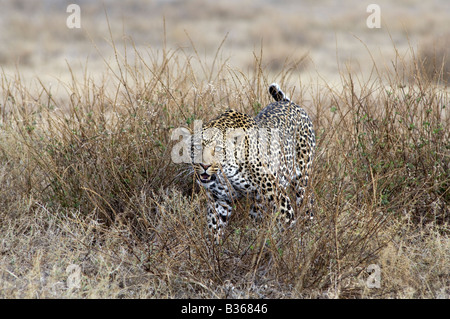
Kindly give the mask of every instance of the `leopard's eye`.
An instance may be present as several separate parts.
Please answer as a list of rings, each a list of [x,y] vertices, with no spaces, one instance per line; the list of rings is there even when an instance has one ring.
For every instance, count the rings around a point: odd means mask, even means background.
[[[216,152],[218,152],[222,151],[223,148],[220,146],[216,146],[215,149]]]
[[[203,147],[199,144],[195,144],[197,145],[194,145],[194,148],[198,150],[201,150],[202,148]]]

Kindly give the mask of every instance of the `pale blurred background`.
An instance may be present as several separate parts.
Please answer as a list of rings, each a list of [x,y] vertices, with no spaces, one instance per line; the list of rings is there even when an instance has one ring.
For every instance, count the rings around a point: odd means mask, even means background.
[[[381,28],[368,28],[366,21],[371,14],[366,8],[374,1],[348,0],[341,1],[327,0],[265,0],[261,1],[241,0],[106,0],[102,1],[72,0],[0,0],[0,65],[5,75],[12,76],[19,70],[23,81],[38,77],[43,81],[65,81],[70,79],[69,64],[75,71],[87,69],[90,76],[101,74],[105,68],[104,58],[108,61],[113,57],[112,38],[119,51],[125,41],[130,49],[133,43],[138,50],[158,52],[165,45],[167,50],[176,50],[188,56],[196,56],[211,62],[224,39],[220,55],[221,62],[227,60],[228,65],[245,73],[251,72],[254,64],[254,55],[259,56],[263,47],[262,66],[266,72],[276,75],[283,67],[293,67],[295,76],[306,81],[317,76],[330,81],[338,79],[340,70],[371,72],[373,59],[379,66],[390,65],[397,49],[401,56],[411,48],[418,52],[424,48],[434,48],[436,44],[447,53],[450,33],[450,0],[423,1],[419,0],[375,1],[381,11]],[[72,14],[65,11],[70,3],[78,4],[81,10],[81,28],[68,29],[65,21]]]

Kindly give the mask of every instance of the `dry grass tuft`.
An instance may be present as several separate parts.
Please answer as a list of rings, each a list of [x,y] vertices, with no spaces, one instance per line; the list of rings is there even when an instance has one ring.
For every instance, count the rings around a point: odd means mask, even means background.
[[[419,58],[422,64],[422,71],[429,79],[441,82],[448,85],[450,81],[450,55],[448,51],[450,44],[450,33],[445,33],[440,36],[436,36],[426,40],[421,45],[419,52]]]

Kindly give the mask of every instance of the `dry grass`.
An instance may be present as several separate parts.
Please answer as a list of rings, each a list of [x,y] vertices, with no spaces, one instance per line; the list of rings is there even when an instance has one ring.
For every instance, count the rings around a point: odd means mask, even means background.
[[[38,90],[29,90],[18,73],[14,78],[2,75],[0,219],[0,296],[4,298],[48,297],[69,298],[134,298],[138,297],[175,298],[377,298],[382,297],[449,298],[449,236],[450,180],[449,171],[450,127],[448,90],[425,76],[417,60],[397,56],[394,69],[384,70],[375,64],[370,78],[362,80],[355,72],[340,71],[342,87],[338,89],[322,84],[301,87],[293,96],[313,116],[318,142],[312,186],[316,198],[314,222],[300,221],[280,237],[273,230],[271,219],[255,225],[245,215],[250,203],[238,202],[223,246],[211,246],[206,238],[204,213],[205,197],[182,167],[172,163],[170,133],[173,128],[191,124],[194,119],[209,119],[229,106],[252,115],[268,102],[267,85],[273,81],[261,62],[262,51],[255,55],[251,72],[245,73],[231,67],[217,55],[214,61],[204,61],[199,54],[190,55],[181,50],[136,50],[129,44],[124,51],[113,44],[115,60],[105,60],[106,72],[101,83],[94,82],[87,73],[78,78],[69,66],[72,81],[63,84],[68,92],[65,97],[55,97],[43,82]],[[366,269],[372,263],[381,267],[381,288],[368,288]],[[80,288],[71,288],[67,267],[73,264],[80,268]],[[286,66],[279,75],[282,86],[291,81],[293,68]]]
[[[450,59],[448,49],[450,45],[450,33],[443,33],[428,39],[421,44],[419,52],[419,56],[422,66],[422,73],[430,79],[436,81],[440,81],[447,85],[450,81],[450,67],[448,62]]]

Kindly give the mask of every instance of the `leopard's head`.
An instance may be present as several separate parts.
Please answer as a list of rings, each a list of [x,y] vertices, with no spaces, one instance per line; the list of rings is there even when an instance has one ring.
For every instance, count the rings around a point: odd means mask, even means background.
[[[200,135],[202,139],[196,139],[194,136],[192,149],[193,153],[193,166],[196,173],[196,176],[200,182],[205,184],[215,180],[217,172],[224,163],[224,151],[225,145],[222,132],[216,128],[204,128]]]
[[[198,180],[205,185],[213,181],[217,178],[218,171],[230,165],[237,165],[242,158],[244,139],[247,130],[256,126],[255,122],[248,116],[242,113],[232,110],[228,110],[202,127],[201,131],[193,134],[191,140],[191,153],[192,161]]]

